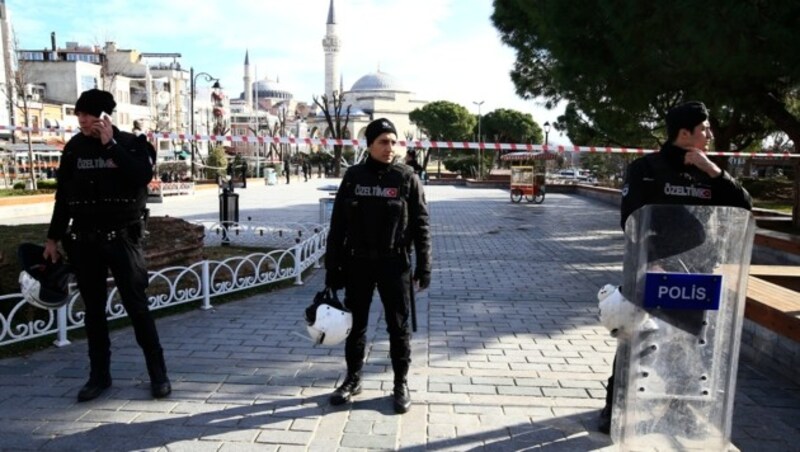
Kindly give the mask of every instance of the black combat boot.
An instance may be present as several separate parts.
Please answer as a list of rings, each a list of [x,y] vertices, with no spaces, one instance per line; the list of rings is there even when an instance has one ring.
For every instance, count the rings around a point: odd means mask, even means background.
[[[105,353],[98,356],[90,356],[90,376],[88,381],[80,390],[77,397],[78,402],[83,402],[92,400],[100,396],[107,389],[111,386],[112,381],[110,373],[110,354]]]
[[[401,380],[395,380],[393,392],[393,402],[395,413],[402,414],[408,412],[412,402],[406,378]]]
[[[598,431],[605,434],[610,434],[611,418],[612,411],[610,406],[606,405],[601,411],[599,416],[598,423]]]
[[[167,396],[171,393],[171,385],[168,378],[162,348],[145,354],[145,358],[148,371],[150,377],[151,393],[154,398],[163,398]]]
[[[337,388],[330,397],[330,404],[336,406],[346,403],[351,401],[352,396],[360,394],[362,391],[362,387],[359,374],[357,372],[352,374],[348,374],[342,385]]]

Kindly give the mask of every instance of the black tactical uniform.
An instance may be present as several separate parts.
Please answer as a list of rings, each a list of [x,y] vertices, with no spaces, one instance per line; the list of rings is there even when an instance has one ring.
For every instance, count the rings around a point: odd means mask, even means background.
[[[370,305],[376,286],[383,303],[390,341],[390,353],[396,386],[405,385],[410,363],[410,306],[412,285],[410,250],[413,245],[416,257],[413,279],[418,280],[423,288],[429,284],[431,268],[431,250],[428,211],[421,183],[410,167],[400,164],[386,164],[369,157],[365,162],[348,168],[336,196],[327,243],[326,260],[326,283],[333,288],[345,286],[345,304],[353,313],[353,328],[346,342],[346,357],[348,376],[358,381],[365,357],[366,335]]]
[[[738,207],[750,210],[752,206],[751,197],[743,187],[724,170],[718,177],[713,178],[698,168],[684,163],[686,149],[668,143],[663,145],[659,152],[646,155],[632,162],[628,167],[625,182],[622,189],[621,226],[624,231],[627,218],[635,211],[646,205],[655,204],[678,205],[705,205]],[[696,219],[689,214],[687,218],[682,220],[673,218],[668,224],[655,224],[654,228],[673,228],[696,229],[702,232],[702,225],[695,225]],[[616,363],[616,358],[608,381],[606,399],[606,405],[600,417],[610,423]],[[681,244],[659,243],[659,250],[650,254],[673,255],[697,245],[685,243]],[[683,322],[685,328],[696,328],[693,316],[703,312],[674,311],[668,314],[674,317],[674,322]]]
[[[729,206],[752,209],[752,201],[750,196],[737,181],[724,171],[720,176],[713,178],[694,166],[684,164],[684,157],[687,151],[672,144],[665,144],[658,153],[649,154],[636,160],[629,165],[626,176],[625,184],[622,189],[621,224],[623,230],[628,216],[637,209],[648,204],[697,205]]]
[[[137,137],[132,134],[120,131],[114,127],[114,139],[104,146],[99,139],[81,134],[74,136],[65,147],[59,168],[54,210],[47,238],[62,242],[75,269],[79,289],[86,309],[85,323],[91,369],[89,381],[79,394],[79,400],[91,400],[111,385],[110,366],[110,342],[106,316],[107,286],[106,280],[110,269],[128,316],[131,320],[137,341],[144,353],[150,378],[153,397],[165,397],[171,390],[167,376],[162,350],[154,321],[149,311],[145,290],[148,285],[148,275],[142,251],[143,217],[147,194],[147,185],[153,176],[152,162],[156,154],[144,135]]]

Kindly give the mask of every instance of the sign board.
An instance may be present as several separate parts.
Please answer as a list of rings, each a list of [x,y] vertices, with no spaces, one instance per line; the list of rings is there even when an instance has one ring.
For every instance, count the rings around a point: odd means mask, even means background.
[[[722,275],[703,274],[667,273],[654,273],[648,272],[646,275],[643,308],[706,310],[718,310],[721,296],[722,280]]]

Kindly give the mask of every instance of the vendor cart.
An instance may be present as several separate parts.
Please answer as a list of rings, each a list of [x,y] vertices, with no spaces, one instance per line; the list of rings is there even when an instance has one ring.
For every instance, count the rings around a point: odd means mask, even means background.
[[[545,186],[545,176],[546,172],[545,165],[546,160],[555,159],[557,154],[553,152],[545,151],[532,151],[528,152],[514,152],[506,154],[501,157],[502,160],[511,162],[510,194],[510,198],[513,203],[520,203],[523,197],[529,202],[533,202],[539,204],[544,201],[546,189]]]

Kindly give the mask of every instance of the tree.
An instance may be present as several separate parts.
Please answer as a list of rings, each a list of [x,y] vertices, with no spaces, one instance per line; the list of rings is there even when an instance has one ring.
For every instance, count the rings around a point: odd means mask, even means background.
[[[336,139],[343,139],[349,136],[347,129],[350,117],[350,111],[352,106],[348,104],[344,115],[342,115],[344,97],[337,91],[332,92],[332,98],[330,102],[325,94],[318,97],[314,96],[312,98],[315,104],[319,106],[325,117],[328,127],[328,137]],[[334,165],[333,169],[334,173],[334,177],[341,177],[342,145],[336,144],[334,147]]]
[[[427,136],[430,141],[462,141],[469,140],[477,123],[477,119],[463,106],[448,101],[440,100],[428,104],[410,112],[409,117]],[[437,147],[438,175],[441,176],[441,164],[442,158],[441,149]],[[426,150],[426,155],[423,166],[427,168],[429,150]],[[450,151],[446,151],[445,156],[449,155]]]
[[[13,57],[15,70],[12,75],[12,79],[7,81],[7,84],[3,88],[8,99],[12,105],[11,112],[12,120],[18,110],[21,114],[23,119],[23,126],[27,129],[26,133],[26,137],[28,148],[28,166],[32,189],[37,190],[37,180],[34,165],[34,156],[32,147],[31,132],[31,104],[34,100],[33,86],[28,62],[24,60],[20,60],[17,50],[19,47],[19,43],[15,35],[13,42]],[[16,156],[12,151],[12,158],[16,163]],[[12,137],[16,133],[12,131]],[[16,170],[14,174],[19,174]]]
[[[440,100],[428,104],[409,113],[410,120],[414,123],[433,141],[458,141],[469,140],[477,123],[477,119],[463,106],[448,101]]]
[[[216,145],[210,149],[206,162],[207,169],[206,178],[215,178],[219,176],[225,177],[228,164],[228,159],[223,146],[221,145]]]
[[[539,143],[543,142],[543,132],[541,127],[533,118],[530,114],[520,112],[516,110],[506,109],[501,108],[490,112],[483,116],[481,122],[482,134],[490,140],[503,143]],[[500,162],[500,152],[496,152],[496,164]]]
[[[668,2],[642,2],[631,0],[591,0],[576,8],[571,3],[554,0],[531,2],[520,0],[495,0],[492,20],[501,33],[501,39],[518,52],[511,77],[519,94],[526,98],[544,96],[550,106],[563,99],[569,100],[600,137],[627,146],[641,146],[632,132],[651,133],[655,142],[663,141],[663,120],[668,109],[683,100],[698,99],[705,101],[711,111],[717,150],[743,149],[760,140],[773,128],[783,130],[796,145],[800,142],[800,116],[790,108],[800,86],[800,37],[797,33],[800,4],[792,0],[730,2],[722,0],[710,0],[701,4],[688,0]],[[796,177],[794,224],[800,228],[800,177]]]

